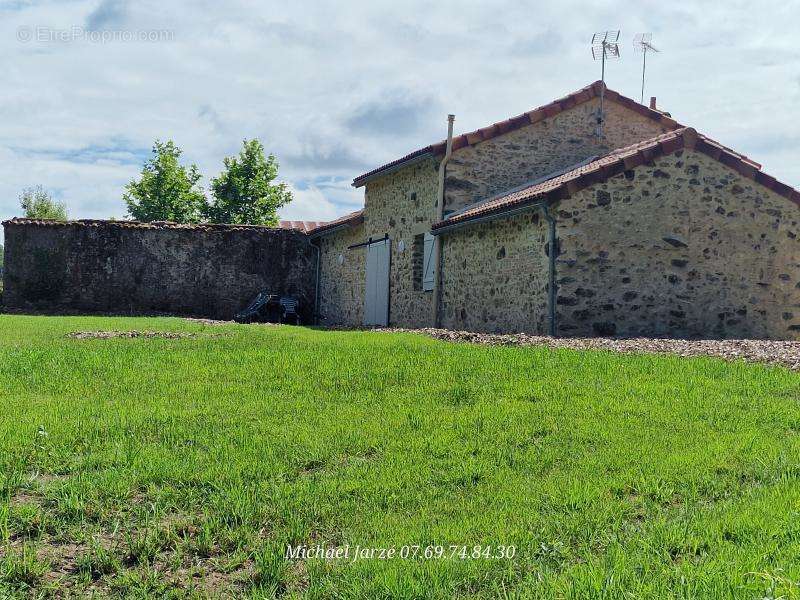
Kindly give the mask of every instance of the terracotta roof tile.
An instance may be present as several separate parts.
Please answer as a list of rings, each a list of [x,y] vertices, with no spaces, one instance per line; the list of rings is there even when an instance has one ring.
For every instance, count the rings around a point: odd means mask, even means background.
[[[455,214],[433,226],[433,231],[495,214],[500,214],[529,205],[555,201],[635,167],[650,162],[656,157],[673,153],[682,148],[692,148],[717,160],[736,171],[743,176],[749,178],[800,205],[800,193],[791,187],[760,171],[759,164],[690,128],[683,127],[627,147],[615,150],[605,156],[549,179],[487,200]]]
[[[304,233],[308,233],[318,227],[324,224],[326,222],[314,221],[295,221],[281,220],[279,223],[279,228],[301,231]]]
[[[469,145],[473,145],[492,138],[535,123],[586,102],[599,95],[603,84],[597,81],[573,93],[533,110],[477,130],[453,137],[453,151]],[[424,147],[361,175],[353,179],[353,185],[358,188],[375,176],[412,160],[429,155],[443,155],[446,148],[446,140]],[[661,111],[652,109],[607,88],[604,96],[607,100],[615,102],[659,123],[667,129],[675,129],[681,127],[677,122],[666,115]]]
[[[308,232],[309,233],[315,235],[320,235],[332,230],[340,226],[347,225],[353,226],[362,223],[364,219],[364,211],[362,209],[348,214],[331,221],[320,224],[316,227]]]

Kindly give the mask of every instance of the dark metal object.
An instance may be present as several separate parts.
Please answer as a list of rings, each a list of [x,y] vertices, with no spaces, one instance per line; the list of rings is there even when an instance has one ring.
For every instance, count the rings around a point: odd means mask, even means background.
[[[642,52],[643,56],[642,80],[641,97],[641,103],[644,104],[645,75],[646,71],[646,58],[648,52],[661,52],[651,43],[652,33],[640,33],[635,36],[634,41],[634,46],[637,50]]]
[[[353,249],[370,245],[370,244],[386,240],[389,238],[388,233],[381,238],[374,239],[370,237],[367,241],[352,245],[348,246],[348,249]]]
[[[290,297],[282,297],[279,302],[281,310],[280,323],[286,323],[293,321],[295,325],[300,325],[300,318],[297,312],[298,303],[297,299]]]
[[[297,325],[301,325],[301,319],[298,312],[299,302],[297,298],[290,296],[281,297],[265,290],[258,293],[248,307],[234,316],[235,321],[241,323],[263,322],[280,323],[293,323]]]

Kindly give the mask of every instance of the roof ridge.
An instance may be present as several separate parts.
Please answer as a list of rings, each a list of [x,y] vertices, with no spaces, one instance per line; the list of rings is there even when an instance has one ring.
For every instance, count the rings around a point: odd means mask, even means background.
[[[15,217],[2,221],[2,225],[32,225],[56,227],[66,227],[70,226],[79,227],[112,227],[154,229],[169,229],[182,230],[205,229],[229,230],[240,229],[263,230],[277,230],[282,228],[267,225],[247,224],[199,223],[180,223],[169,221],[147,221],[106,219],[74,219],[66,220],[44,219],[21,217]]]
[[[433,225],[432,230],[440,230],[460,223],[506,213],[512,210],[568,197],[583,189],[651,161],[658,157],[670,154],[684,148],[689,148],[707,155],[737,172],[800,206],[800,192],[760,170],[760,165],[689,127],[682,127],[625,147],[616,149],[591,162],[543,182],[485,200],[468,209],[453,215]]]
[[[494,123],[485,127],[453,137],[452,147],[454,151],[467,146],[476,144],[529,125],[534,124],[584,103],[598,96],[604,84],[598,80],[574,92],[514,117]],[[413,160],[417,160],[430,155],[443,154],[446,147],[446,140],[423,147],[396,160],[356,177],[351,185],[359,187],[369,179],[391,169],[398,168]],[[622,105],[638,113],[673,129],[682,127],[677,121],[660,111],[652,109],[605,86],[604,98]]]

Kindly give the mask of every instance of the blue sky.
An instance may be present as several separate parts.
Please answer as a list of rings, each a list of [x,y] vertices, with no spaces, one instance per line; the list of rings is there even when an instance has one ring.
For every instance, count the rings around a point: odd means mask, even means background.
[[[223,157],[237,152],[244,138],[258,137],[281,162],[281,178],[293,187],[296,200],[282,212],[285,218],[327,220],[362,206],[364,192],[350,187],[352,177],[445,136],[447,112],[455,112],[457,134],[515,115],[575,90],[599,78],[600,67],[590,59],[589,40],[595,30],[622,28],[622,59],[607,65],[608,86],[638,99],[642,59],[630,42],[636,32],[653,32],[653,42],[664,51],[648,60],[647,96],[653,95],[676,119],[763,163],[765,171],[800,187],[799,141],[800,51],[793,38],[800,11],[795,3],[765,2],[688,3],[640,2],[448,2],[318,2],[65,0],[0,2],[0,48],[5,75],[0,98],[4,120],[0,133],[0,219],[19,215],[18,195],[24,187],[42,184],[67,204],[71,218],[123,218],[122,187],[137,174],[155,139],[173,139],[204,174],[203,185],[220,172]],[[102,38],[102,32],[164,32],[154,41]]]

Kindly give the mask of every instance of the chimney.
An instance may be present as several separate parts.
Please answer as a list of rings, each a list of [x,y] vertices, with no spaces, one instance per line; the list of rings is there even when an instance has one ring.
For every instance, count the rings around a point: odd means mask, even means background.
[[[657,110],[656,105],[656,98],[655,96],[650,98],[650,108],[654,110]]]

